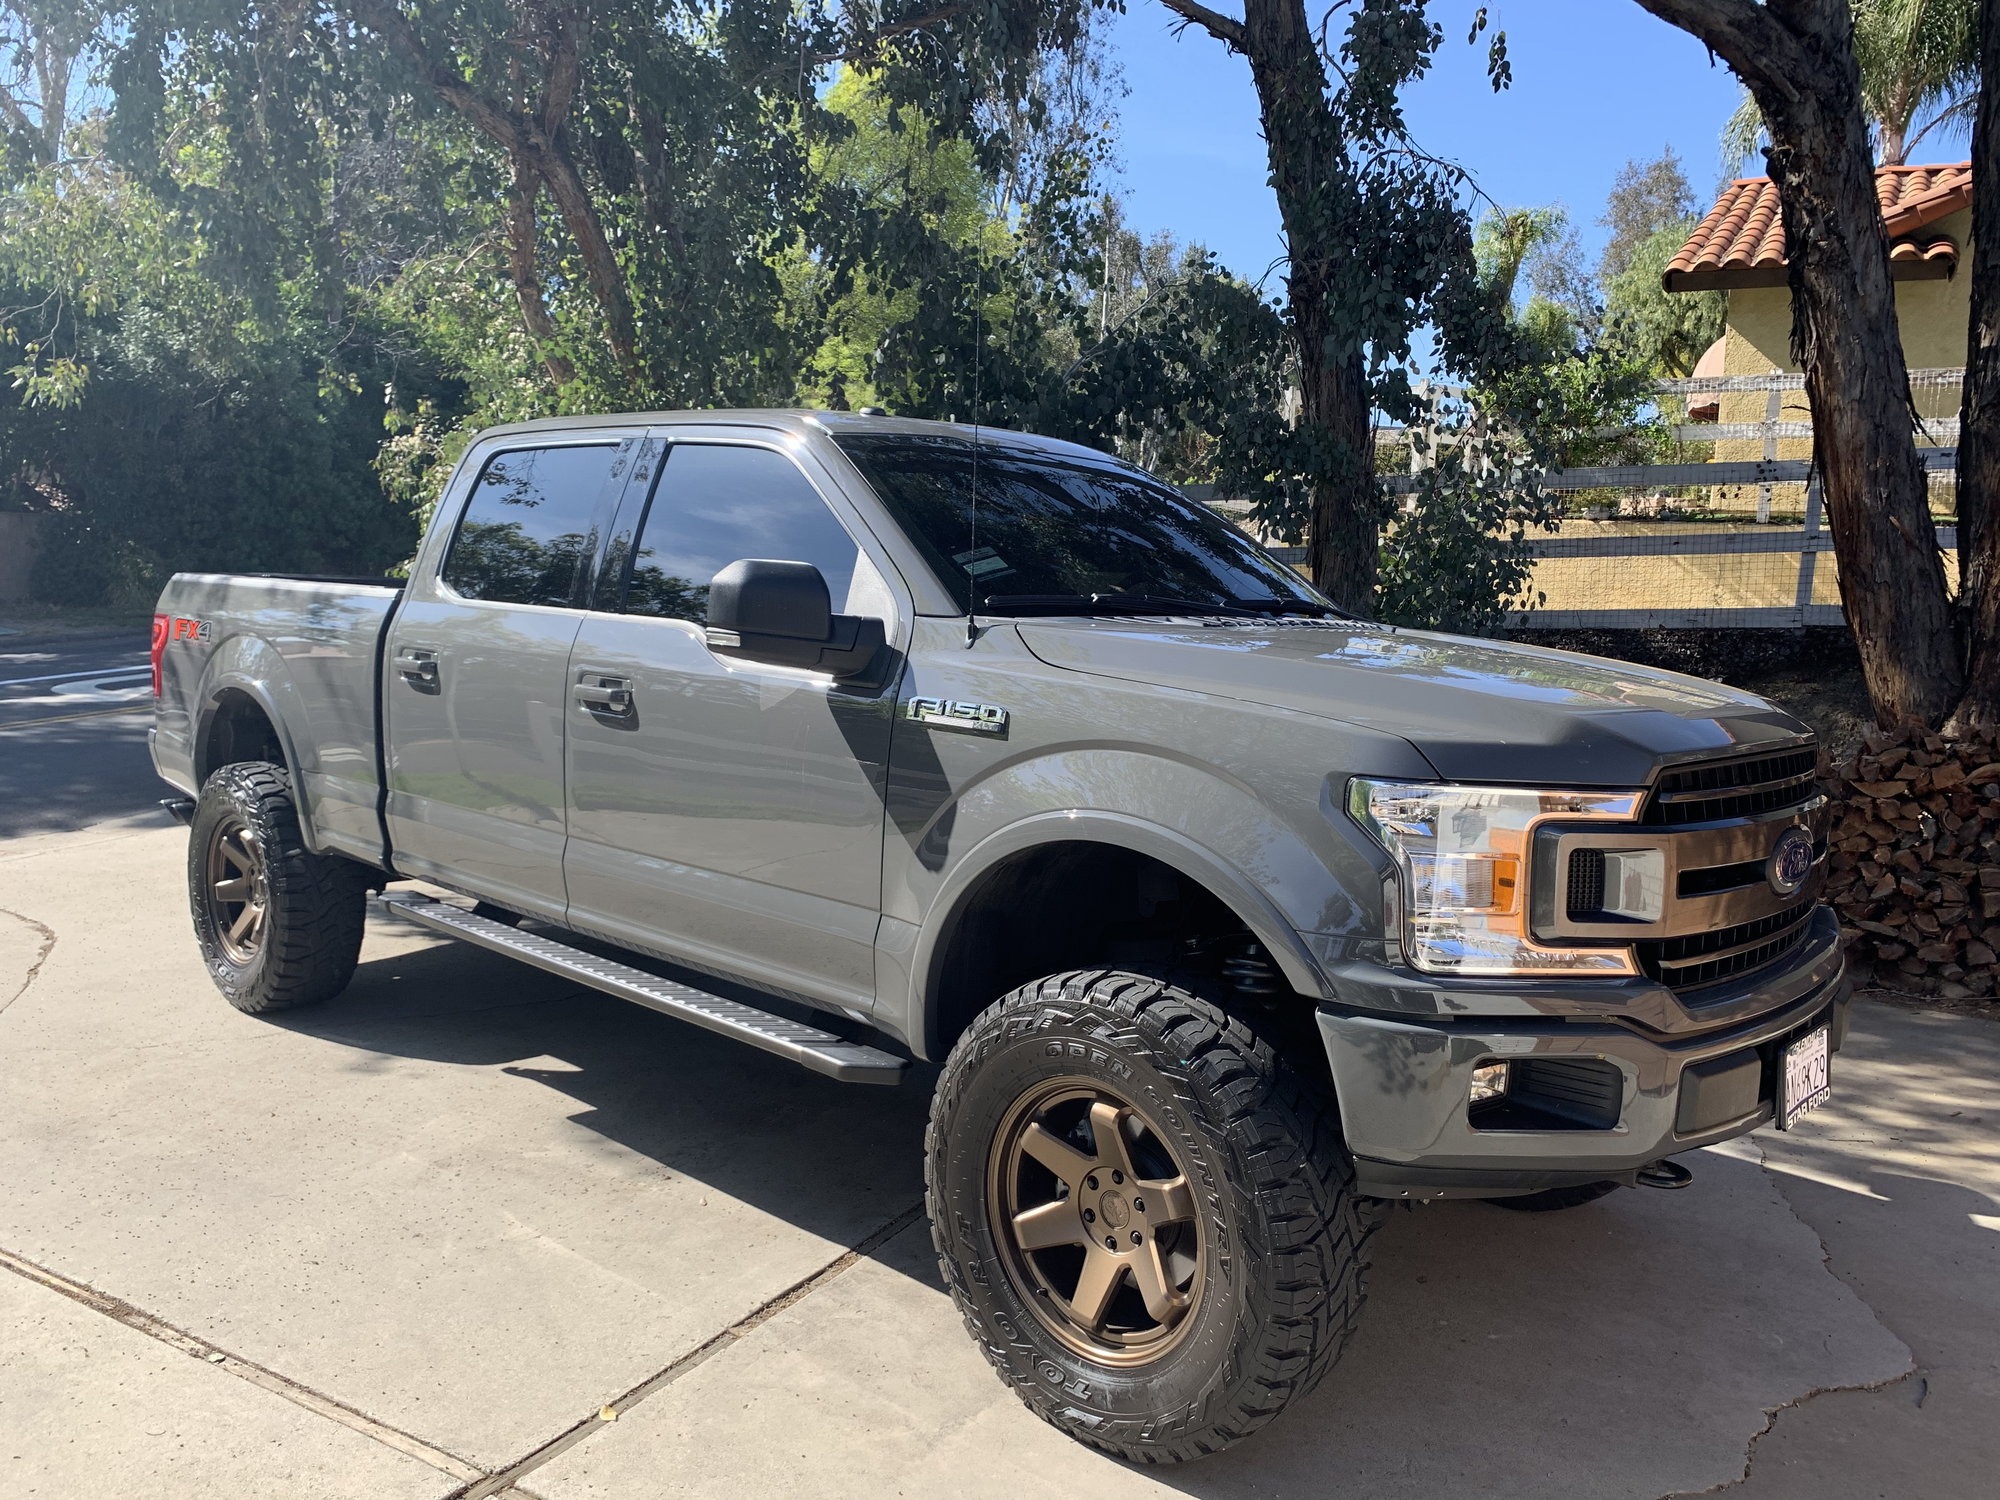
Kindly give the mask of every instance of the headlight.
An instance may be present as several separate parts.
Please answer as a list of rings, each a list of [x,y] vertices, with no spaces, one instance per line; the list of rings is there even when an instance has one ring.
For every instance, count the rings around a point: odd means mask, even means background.
[[[1395,858],[1401,899],[1391,905],[1386,936],[1416,969],[1432,973],[1495,975],[1570,973],[1612,976],[1637,974],[1629,947],[1547,947],[1535,942],[1529,929],[1531,854],[1535,825],[1548,821],[1630,821],[1637,816],[1640,792],[1597,793],[1391,782],[1356,777],[1349,785],[1349,811]]]

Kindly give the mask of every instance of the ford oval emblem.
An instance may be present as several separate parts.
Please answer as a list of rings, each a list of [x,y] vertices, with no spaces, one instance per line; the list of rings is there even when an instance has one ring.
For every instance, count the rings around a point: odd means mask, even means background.
[[[1766,873],[1768,882],[1778,894],[1788,896],[1799,890],[1810,876],[1814,860],[1813,838],[1803,829],[1795,826],[1788,829],[1780,836],[1768,860]]]

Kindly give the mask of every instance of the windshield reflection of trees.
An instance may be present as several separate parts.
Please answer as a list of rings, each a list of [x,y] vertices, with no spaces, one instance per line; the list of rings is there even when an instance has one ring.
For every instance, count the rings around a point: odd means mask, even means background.
[[[1216,605],[1243,598],[1320,602],[1303,583],[1230,524],[1165,487],[1130,472],[1071,463],[1000,447],[975,447],[962,438],[898,435],[844,437],[840,440],[906,532],[913,536],[937,571],[960,593],[974,551],[994,554],[999,564],[976,575],[980,596],[1015,594],[1151,593]],[[972,495],[977,479],[977,534],[974,538]]]

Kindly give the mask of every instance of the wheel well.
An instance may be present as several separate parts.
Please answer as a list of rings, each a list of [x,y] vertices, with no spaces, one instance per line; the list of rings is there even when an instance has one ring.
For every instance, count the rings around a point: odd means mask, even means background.
[[[1168,969],[1210,976],[1217,1000],[1243,1001],[1259,1007],[1294,997],[1269,952],[1231,908],[1198,881],[1156,858],[1120,846],[1073,840],[1021,852],[990,870],[955,914],[938,967],[927,1030],[930,1056],[941,1057],[980,1011],[1011,989],[1051,973],[1095,966],[1135,967],[1152,973]]]
[[[220,695],[204,729],[197,752],[195,774],[198,785],[221,766],[245,762],[263,761],[286,767],[288,763],[277,730],[262,706],[247,693],[230,688]]]

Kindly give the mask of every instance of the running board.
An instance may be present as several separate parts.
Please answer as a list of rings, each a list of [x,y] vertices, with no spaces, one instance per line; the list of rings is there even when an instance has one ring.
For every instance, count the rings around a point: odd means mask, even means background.
[[[736,1001],[712,994],[475,914],[461,907],[411,892],[384,894],[380,903],[393,913],[435,931],[470,942],[589,987],[631,1001],[780,1056],[843,1082],[892,1085],[901,1082],[909,1064],[901,1057]]]

